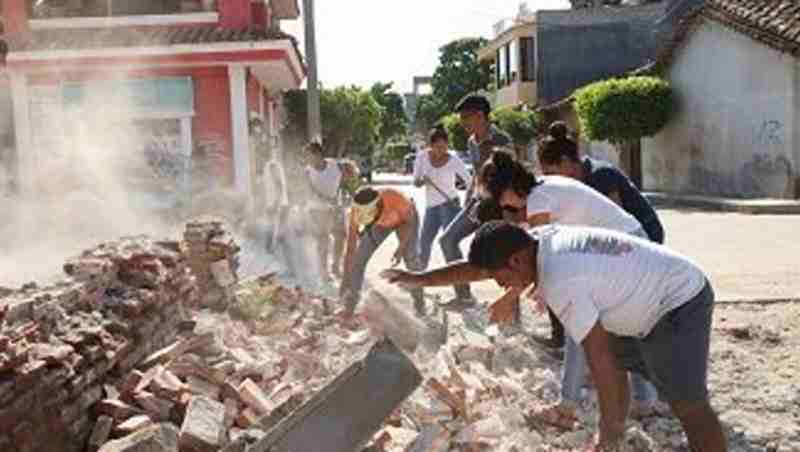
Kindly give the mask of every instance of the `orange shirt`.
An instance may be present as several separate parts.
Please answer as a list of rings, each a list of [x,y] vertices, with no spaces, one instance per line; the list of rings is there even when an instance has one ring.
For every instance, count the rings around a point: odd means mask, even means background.
[[[393,189],[381,189],[379,193],[382,205],[380,216],[373,224],[389,229],[394,229],[408,220],[414,211],[415,207],[412,201],[398,191]],[[357,228],[354,215],[350,214],[350,220],[351,228]]]

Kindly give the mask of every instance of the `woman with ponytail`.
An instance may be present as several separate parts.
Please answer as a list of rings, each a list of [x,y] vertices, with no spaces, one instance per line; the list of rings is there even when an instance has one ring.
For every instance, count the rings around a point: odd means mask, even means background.
[[[642,226],[650,240],[657,243],[664,244],[664,230],[661,222],[655,210],[639,190],[623,172],[609,163],[591,158],[587,156],[580,158],[577,143],[569,137],[569,132],[565,122],[557,121],[552,124],[549,129],[549,137],[542,141],[538,151],[538,157],[543,173],[547,175],[559,175],[579,180],[605,195],[637,219]]]
[[[601,193],[575,179],[556,175],[546,175],[539,180],[521,164],[505,154],[497,152],[481,169],[479,182],[483,192],[496,200],[507,220],[532,226],[554,223],[565,225],[599,227],[645,238],[646,234],[637,220]],[[577,420],[576,411],[587,372],[587,366],[582,348],[571,339],[567,338],[562,378],[561,401],[537,414],[543,421],[569,429]],[[654,411],[657,395],[655,388],[639,374],[632,374],[633,414],[648,414]],[[540,151],[550,149],[554,146],[565,146],[575,144],[556,128],[556,136],[549,135],[540,142]],[[511,308],[499,304],[519,302],[510,296],[504,296],[494,308],[509,313]],[[554,314],[550,311],[551,321],[555,330],[562,328]]]

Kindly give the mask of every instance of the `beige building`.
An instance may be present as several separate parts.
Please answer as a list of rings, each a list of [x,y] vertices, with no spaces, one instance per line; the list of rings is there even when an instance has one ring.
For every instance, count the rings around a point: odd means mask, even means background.
[[[536,104],[537,100],[536,73],[536,24],[534,15],[521,13],[512,21],[502,21],[495,25],[495,36],[488,45],[478,51],[478,59],[483,62],[491,62],[494,66],[494,79],[497,89],[495,103],[498,107],[517,105],[522,103],[529,104]]]

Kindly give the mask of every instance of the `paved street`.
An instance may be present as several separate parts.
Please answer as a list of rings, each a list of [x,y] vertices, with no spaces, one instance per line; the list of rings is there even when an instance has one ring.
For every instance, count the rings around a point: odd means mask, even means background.
[[[800,220],[800,216],[788,215],[751,215],[732,213],[716,213],[679,209],[663,209],[659,211],[665,225],[668,245],[680,252],[691,257],[709,274],[720,301],[738,301],[800,299]],[[408,177],[396,175],[377,175],[375,183],[394,182],[393,186],[414,197],[422,213],[425,206],[424,192],[408,184]],[[396,243],[392,237],[377,253],[367,273],[374,276],[389,262]],[[493,283],[476,284],[476,295],[483,299],[499,296],[499,291]],[[435,244],[431,265],[440,265],[444,262],[440,249]],[[451,290],[435,290],[446,298],[452,295]],[[462,249],[467,250],[469,239],[462,244]]]

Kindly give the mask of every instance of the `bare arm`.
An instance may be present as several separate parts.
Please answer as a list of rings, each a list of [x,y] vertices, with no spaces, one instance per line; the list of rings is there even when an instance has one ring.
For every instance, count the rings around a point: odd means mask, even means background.
[[[423,155],[422,157],[422,152],[418,152],[415,158],[413,170],[413,182],[416,187],[421,187],[425,185],[425,178],[423,173],[422,175],[422,163]]]
[[[549,212],[542,213],[538,213],[527,216],[526,221],[529,226],[533,227],[547,224],[551,223],[551,216]]]
[[[446,286],[456,284],[465,284],[471,282],[489,279],[491,276],[488,271],[476,268],[471,264],[467,262],[458,262],[431,271],[416,273],[393,269],[384,270],[380,275],[391,283],[400,285],[409,288],[413,288],[437,286]]]
[[[616,359],[611,350],[611,338],[608,332],[597,322],[582,343],[586,354],[591,373],[598,391],[599,406],[601,415],[599,428],[600,434],[599,441],[600,445],[613,445],[622,440],[625,429],[625,419],[627,414],[630,396],[627,373],[616,366]]]

